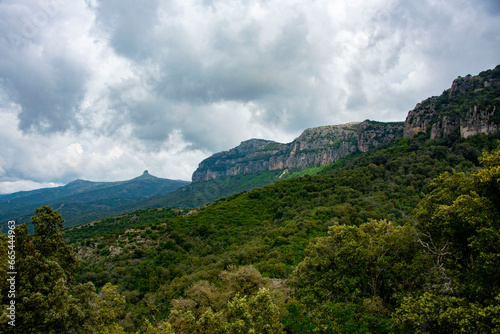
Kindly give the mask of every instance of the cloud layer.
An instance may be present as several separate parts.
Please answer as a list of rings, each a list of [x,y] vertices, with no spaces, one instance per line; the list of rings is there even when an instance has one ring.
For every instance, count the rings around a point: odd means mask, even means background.
[[[151,0],[143,2],[128,0],[45,0],[5,0],[0,2],[0,121],[2,125],[0,155],[0,193],[68,182],[75,178],[98,180],[120,180],[138,176],[145,168],[159,177],[189,179],[199,161],[214,152],[231,148],[243,140],[255,137],[289,142],[307,127],[373,119],[383,121],[402,120],[416,103],[449,87],[455,76],[478,73],[500,64],[500,8],[496,0],[469,1],[429,0],[416,4],[391,0],[365,1],[215,0]]]

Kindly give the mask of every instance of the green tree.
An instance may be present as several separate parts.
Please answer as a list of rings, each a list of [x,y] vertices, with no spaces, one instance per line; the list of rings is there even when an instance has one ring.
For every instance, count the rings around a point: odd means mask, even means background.
[[[372,221],[358,226],[334,225],[329,228],[328,235],[311,242],[306,251],[304,260],[297,268],[289,281],[295,289],[295,295],[301,303],[308,306],[311,317],[300,321],[306,324],[311,320],[317,325],[316,331],[327,333],[348,333],[385,332],[390,318],[388,308],[393,306],[398,294],[421,288],[423,282],[420,278],[420,272],[425,261],[419,258],[418,253],[419,246],[416,241],[416,230],[409,226],[397,226],[386,221]],[[293,322],[288,322],[294,326]]]
[[[398,331],[417,333],[500,333],[500,310],[498,302],[500,301],[500,149],[490,154],[484,154],[479,160],[485,167],[473,174],[456,173],[452,175],[445,174],[433,181],[430,194],[425,197],[416,209],[421,245],[434,264],[431,269],[433,275],[427,292],[421,295],[405,298],[394,316]]]
[[[16,311],[15,328],[6,324],[7,306],[10,302],[7,295],[2,290],[2,304],[3,308],[0,326],[1,331],[6,333],[13,331],[20,333],[53,333],[72,332],[80,328],[90,309],[88,296],[93,292],[93,284],[80,285],[74,288],[74,278],[78,263],[76,256],[70,247],[65,244],[62,237],[63,218],[48,206],[45,206],[36,210],[32,220],[34,227],[34,234],[29,234],[27,223],[15,227],[15,242],[16,260],[15,267],[17,274],[15,278],[16,288],[15,299]],[[6,279],[6,271],[1,271],[0,279],[3,283]],[[5,237],[1,235],[0,242],[5,243]],[[5,251],[5,244],[0,250]],[[8,258],[2,254],[1,259]]]
[[[458,173],[452,175],[444,174],[439,178],[434,180],[431,186],[432,192],[423,199],[416,209],[417,227],[421,234],[420,242],[434,259],[435,285],[445,292],[465,294],[470,298],[477,300],[492,300],[500,291],[500,149],[490,154],[485,154],[479,160],[483,163],[484,168],[470,175]]]

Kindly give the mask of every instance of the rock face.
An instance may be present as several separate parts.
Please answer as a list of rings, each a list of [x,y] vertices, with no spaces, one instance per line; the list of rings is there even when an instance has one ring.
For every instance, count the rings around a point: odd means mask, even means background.
[[[494,133],[500,131],[500,65],[494,69],[482,72],[476,76],[460,77],[454,80],[450,89],[444,91],[441,96],[429,98],[416,105],[414,109],[408,113],[404,126],[404,137],[411,137],[421,133],[428,133],[431,139],[440,138],[455,133],[461,137],[466,138],[472,135]]]
[[[460,131],[461,137],[466,138],[473,135],[493,133],[500,131],[500,123],[494,122],[494,117],[497,112],[497,108],[498,107],[494,106],[490,113],[488,109],[484,110],[479,110],[477,106],[474,106],[474,108],[471,108],[461,120],[460,125]]]
[[[350,123],[333,126],[324,126],[305,130],[302,134],[291,143],[285,144],[259,139],[251,139],[243,142],[238,146],[228,151],[215,154],[201,162],[197,170],[193,173],[192,182],[206,181],[224,176],[231,176],[254,173],[265,170],[279,170],[293,168],[300,169],[315,166],[320,166],[334,162],[348,154],[357,150],[366,152],[369,148],[402,136],[403,132],[403,123],[384,123],[369,121],[365,121],[361,123]]]

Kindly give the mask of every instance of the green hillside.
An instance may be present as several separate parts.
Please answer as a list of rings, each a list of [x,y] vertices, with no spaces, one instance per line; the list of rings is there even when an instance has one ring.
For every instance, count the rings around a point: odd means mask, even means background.
[[[194,283],[206,280],[217,286],[221,285],[220,275],[229,268],[252,265],[263,276],[288,282],[299,264],[304,261],[304,251],[317,237],[325,237],[332,226],[360,226],[375,221],[389,221],[396,226],[413,226],[415,222],[414,208],[431,190],[431,181],[442,173],[476,172],[479,167],[479,158],[483,150],[490,151],[496,144],[496,135],[459,140],[450,147],[428,141],[425,136],[400,140],[368,154],[352,156],[330,166],[319,175],[302,177],[281,181],[276,184],[221,200],[211,205],[191,211],[188,215],[171,218],[142,218],[142,211],[119,218],[127,226],[91,239],[84,239],[92,230],[101,231],[108,224],[100,224],[80,230],[66,231],[66,240],[77,241],[76,250],[84,257],[78,280],[82,282],[92,281],[98,289],[108,282],[117,285],[130,302],[127,306],[130,319],[121,323],[126,329],[139,328],[151,312],[145,304],[144,298],[152,298],[158,302],[156,317],[166,318],[172,309],[172,300],[185,297]],[[388,298],[387,311],[396,309],[401,301]],[[360,306],[354,302],[353,307],[358,314]],[[138,226],[139,221],[146,226]],[[417,288],[423,292],[424,286]],[[418,247],[410,251],[417,252]],[[308,311],[320,312],[316,309]]]
[[[94,284],[78,285],[91,296],[94,286],[103,293],[89,299],[97,309],[87,315],[89,324],[112,333],[143,331],[167,333],[170,327],[174,333],[215,332],[241,332],[241,326],[263,332],[263,322],[271,326],[268,332],[313,333],[418,332],[429,327],[439,329],[451,326],[484,332],[495,323],[499,311],[493,298],[500,292],[497,280],[483,281],[498,272],[498,266],[473,249],[489,243],[485,256],[498,255],[498,228],[494,224],[498,211],[498,155],[480,160],[481,151],[491,151],[497,144],[499,135],[479,136],[460,140],[449,146],[423,137],[401,139],[369,153],[345,158],[317,175],[294,178],[227,198],[179,216],[177,211],[144,210],[116,218],[113,224],[102,224],[66,231],[65,236],[82,262],[74,274],[77,282]],[[469,237],[454,234],[451,226],[449,241],[436,224],[465,224],[455,206],[469,211],[470,218],[480,214],[472,227],[465,231]],[[474,245],[468,255],[473,262],[458,262],[444,253],[435,255],[432,250],[450,247],[451,255],[461,258],[468,241]],[[438,211],[445,204],[458,215],[450,221]],[[432,314],[422,314],[420,307],[434,309]],[[444,272],[437,271],[436,260],[444,265]],[[242,325],[240,312],[250,312]],[[464,316],[471,318],[469,323],[460,323]],[[98,315],[112,311],[109,318]],[[263,311],[265,318],[255,317]],[[476,196],[469,201],[463,196]],[[450,173],[435,181],[444,172]],[[481,160],[486,169],[480,167]]]
[[[16,328],[9,327],[11,299],[6,292],[12,290],[8,261],[0,262],[0,287],[3,309],[0,318],[0,331],[7,333],[222,333],[499,333],[500,323],[500,132],[463,136],[462,125],[489,117],[487,126],[496,127],[494,98],[488,93],[482,101],[480,87],[465,85],[459,80],[453,84],[459,93],[446,95],[460,99],[472,88],[477,94],[472,104],[465,100],[455,105],[455,113],[466,103],[469,112],[483,102],[484,115],[475,119],[460,119],[448,133],[443,119],[442,135],[432,136],[436,128],[427,120],[448,111],[451,102],[418,107],[409,114],[418,115],[407,128],[414,134],[378,145],[363,154],[358,150],[329,165],[307,170],[291,171],[279,181],[280,173],[264,172],[238,178],[224,178],[183,188],[190,194],[178,202],[181,207],[201,203],[206,205],[190,209],[148,208],[64,230],[62,217],[48,206],[37,209],[32,219],[34,234],[29,234],[27,224],[20,225],[10,234],[0,234],[0,252],[5,259],[15,249],[16,289]],[[237,191],[261,181],[262,187],[228,196],[221,194]]]

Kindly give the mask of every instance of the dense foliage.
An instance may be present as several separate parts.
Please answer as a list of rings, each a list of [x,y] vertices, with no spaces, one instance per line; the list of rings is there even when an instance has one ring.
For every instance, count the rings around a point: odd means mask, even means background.
[[[482,155],[481,151],[492,151],[496,136],[482,136],[450,142],[443,139],[431,142],[422,136],[385,145],[368,154],[354,154],[312,175],[294,178],[227,198],[189,212],[170,209],[143,210],[84,227],[65,231],[65,238],[73,247],[66,246],[61,232],[62,218],[48,206],[37,210],[33,219],[35,234],[28,234],[26,224],[16,228],[19,272],[31,274],[19,276],[17,297],[27,301],[17,309],[19,332],[90,333],[339,333],[434,333],[465,332],[488,333],[499,329],[500,270],[499,265],[500,151]],[[3,314],[1,328],[8,331],[6,279],[1,277]],[[0,252],[7,252],[6,236],[2,234]]]

